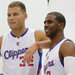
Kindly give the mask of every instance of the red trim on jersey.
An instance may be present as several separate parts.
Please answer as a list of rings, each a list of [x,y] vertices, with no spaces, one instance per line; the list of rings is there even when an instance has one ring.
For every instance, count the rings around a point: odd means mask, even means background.
[[[39,75],[42,65],[43,64],[41,64],[37,73],[37,75]]]

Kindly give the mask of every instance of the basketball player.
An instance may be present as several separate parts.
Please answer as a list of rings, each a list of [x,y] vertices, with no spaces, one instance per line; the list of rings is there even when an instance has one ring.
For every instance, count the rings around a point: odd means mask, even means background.
[[[49,40],[48,36],[47,38],[44,32],[40,30],[35,30],[28,28],[25,27],[25,21],[27,18],[26,8],[24,4],[23,3],[18,1],[13,1],[15,2],[10,3],[8,7],[8,22],[10,29],[11,27],[11,32],[10,32],[6,34],[2,36],[4,37],[0,37],[0,51],[3,58],[3,75],[38,75],[40,74],[41,66],[42,65],[41,62],[42,52],[41,50],[37,50],[35,54],[32,57],[32,59],[30,63],[29,64],[25,64],[23,58],[26,51],[35,41],[38,41]]]
[[[26,62],[30,61],[31,58],[29,57],[31,56],[36,52],[38,48],[47,48],[51,47],[50,48],[45,57],[46,57],[46,58],[44,62],[44,75],[75,75],[75,44],[72,42],[73,41],[64,37],[64,30],[66,23],[65,17],[60,13],[58,12],[50,12],[52,13],[48,13],[45,19],[44,24],[45,24],[44,27],[46,35],[47,36],[51,39],[51,43],[49,47],[48,43],[50,42],[46,41],[40,42],[35,42],[27,51],[24,57],[24,62],[28,61]]]

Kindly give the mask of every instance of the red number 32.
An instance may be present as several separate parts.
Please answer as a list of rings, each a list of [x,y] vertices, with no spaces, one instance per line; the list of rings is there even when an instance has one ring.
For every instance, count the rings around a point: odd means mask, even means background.
[[[47,71],[47,75],[51,75],[50,71]]]
[[[20,60],[22,60],[22,63],[20,63],[21,68],[22,66],[26,66],[26,64],[24,62],[23,55],[22,57],[21,55]],[[29,65],[27,66],[33,66],[33,57],[32,55],[32,59]]]

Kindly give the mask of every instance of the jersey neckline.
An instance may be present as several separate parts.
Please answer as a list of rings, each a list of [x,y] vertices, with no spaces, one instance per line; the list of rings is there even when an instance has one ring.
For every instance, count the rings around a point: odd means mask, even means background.
[[[58,42],[52,47],[51,47],[49,51],[50,51],[59,43],[64,39],[66,38],[63,38]]]
[[[26,30],[21,36],[22,38],[28,31],[28,27]],[[11,30],[10,34],[14,37],[16,37],[12,32]]]

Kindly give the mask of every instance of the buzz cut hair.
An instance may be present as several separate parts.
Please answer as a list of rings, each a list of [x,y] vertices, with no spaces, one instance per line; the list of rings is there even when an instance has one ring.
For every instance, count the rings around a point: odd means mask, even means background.
[[[66,20],[64,16],[64,15],[58,12],[54,11],[55,12],[51,12],[46,15],[55,15],[56,16],[56,20],[60,23],[64,23],[64,28],[66,24]]]
[[[10,3],[8,7],[8,8],[19,7],[20,7],[23,12],[26,13],[26,8],[25,4],[19,1],[15,1],[11,3]]]

